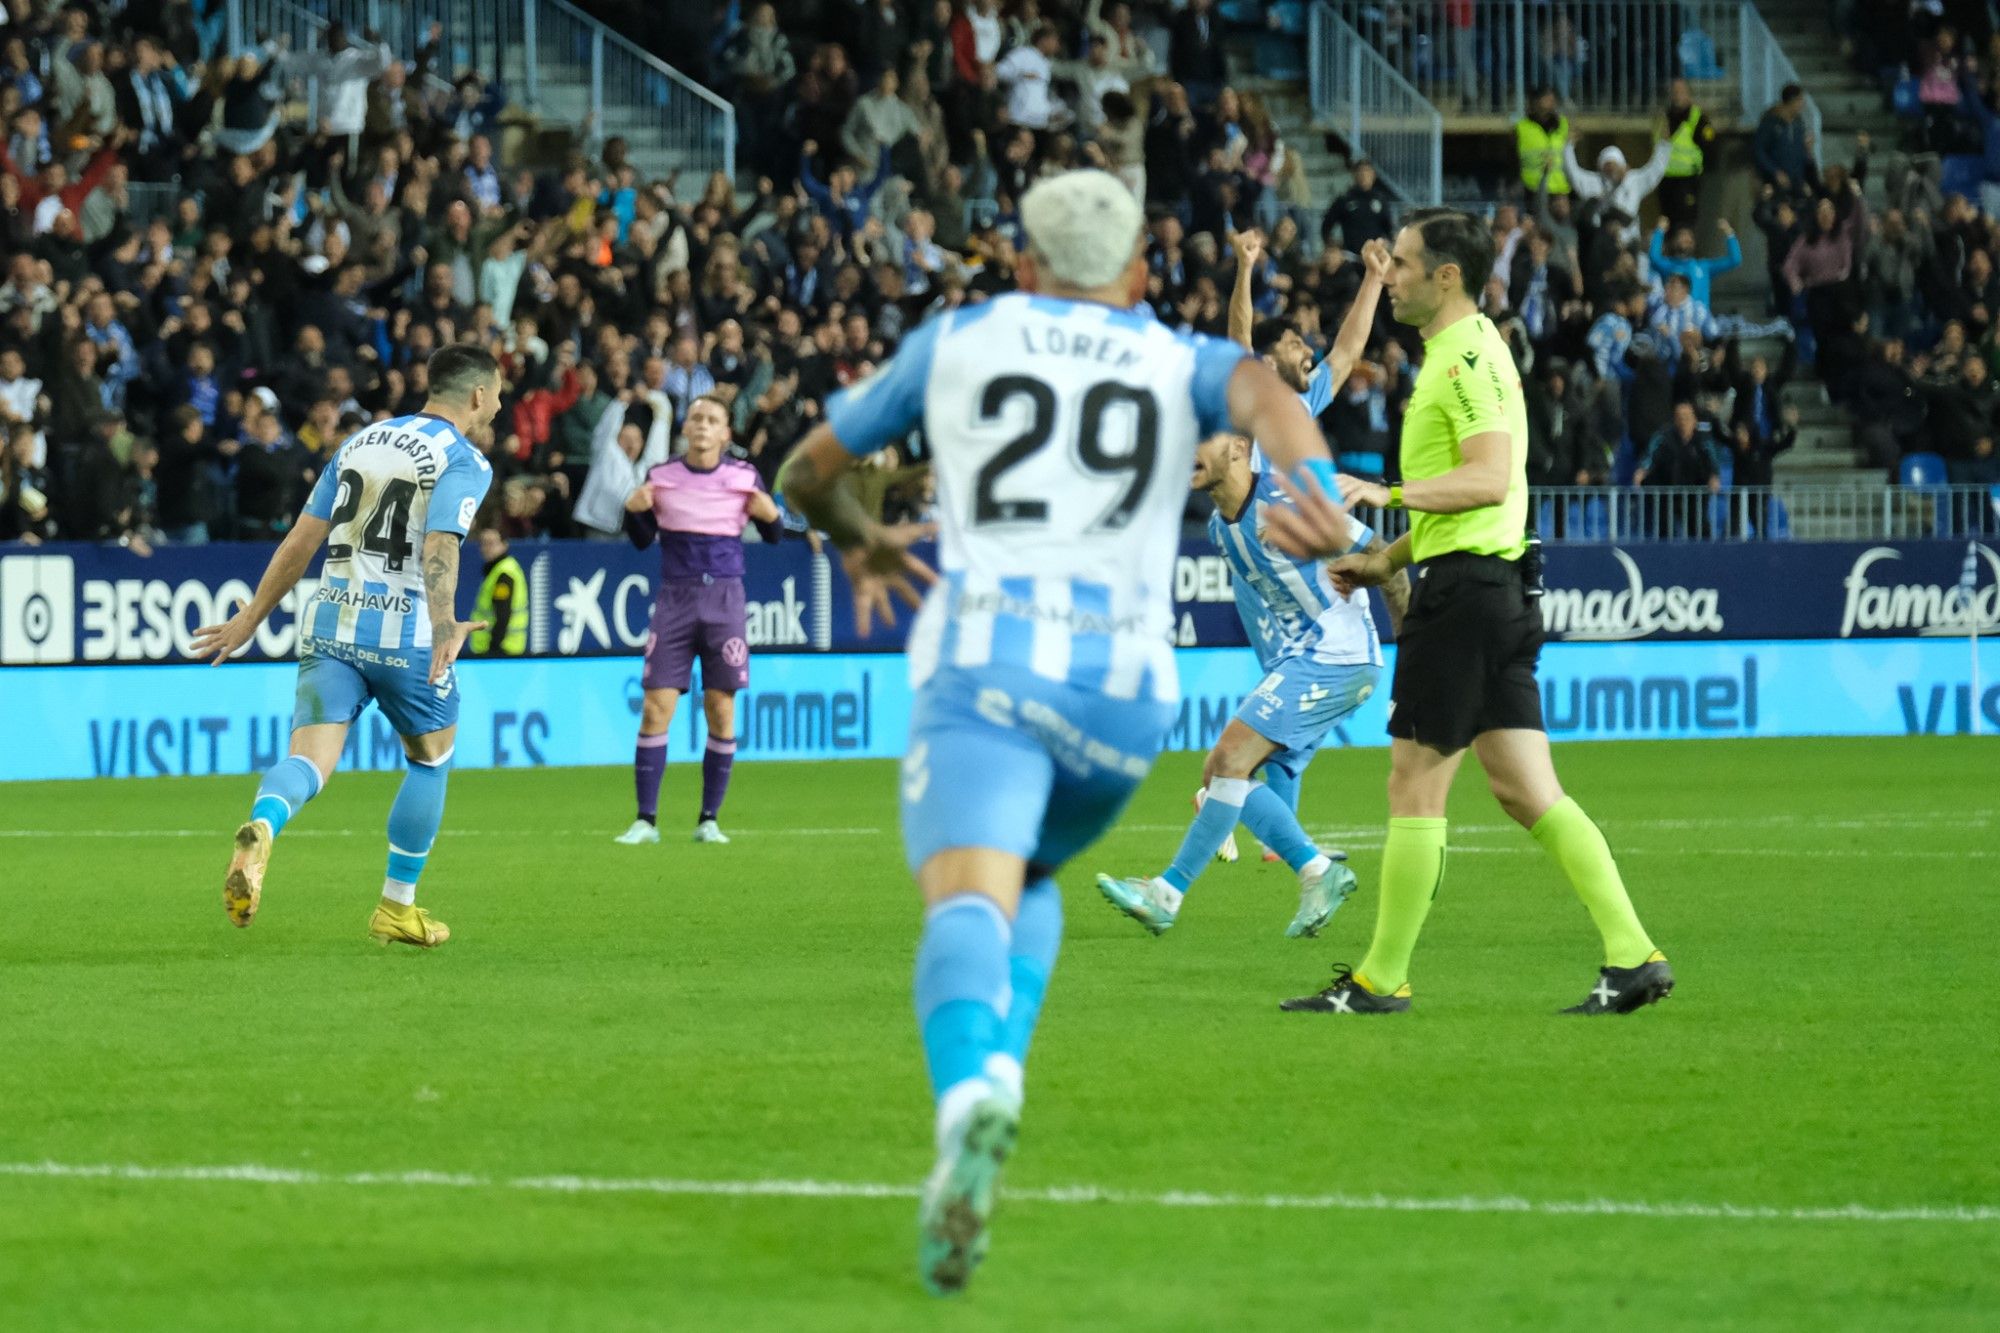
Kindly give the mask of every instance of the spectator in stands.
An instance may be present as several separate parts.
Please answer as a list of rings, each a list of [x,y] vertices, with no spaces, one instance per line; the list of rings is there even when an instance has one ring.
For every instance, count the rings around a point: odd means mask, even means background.
[[[1531,197],[1546,186],[1547,194],[1567,196],[1571,193],[1570,183],[1563,171],[1563,161],[1570,131],[1568,119],[1559,111],[1555,89],[1545,84],[1531,91],[1528,112],[1516,123],[1515,132],[1518,170],[1523,189]]]
[[[1053,24],[1045,24],[1035,30],[1030,42],[1016,47],[1004,56],[995,68],[995,79],[1007,95],[1007,121],[1012,125],[1036,132],[1038,142],[1051,131],[1064,128],[1072,119],[1070,111],[1053,89],[1053,58],[1060,45],[1060,34]]]
[[[1899,337],[1876,344],[1871,355],[1858,367],[1848,402],[1856,418],[1856,441],[1870,465],[1886,470],[1891,481],[1896,480],[1898,462],[1904,453],[1923,449],[1922,433],[1927,415],[1927,400],[1920,384],[1905,363],[1905,345]]]
[[[1195,105],[1206,106],[1217,98],[1227,75],[1222,26],[1214,12],[1214,0],[1189,0],[1173,25],[1169,59],[1169,73],[1174,80],[1185,87],[1188,96]]]
[[[1669,98],[1662,123],[1656,130],[1656,137],[1668,145],[1669,154],[1661,189],[1661,208],[1671,227],[1692,229],[1698,222],[1706,156],[1715,143],[1716,129],[1694,102],[1690,86],[1686,78],[1676,78],[1670,83]]]
[[[724,56],[735,84],[740,136],[745,162],[756,172],[781,177],[789,175],[791,163],[783,147],[783,117],[786,104],[785,90],[797,73],[790,41],[778,26],[775,7],[767,2],[754,6],[748,21],[738,30]]]
[[[1849,181],[1851,207],[1846,220],[1841,221],[1835,200],[1824,196],[1816,203],[1811,224],[1794,242],[1783,263],[1783,278],[1793,301],[1792,317],[1796,326],[1808,326],[1818,342],[1824,343],[1837,329],[1852,322],[1848,298],[1848,281],[1853,273],[1858,237],[1865,229],[1867,209],[1858,185]]]
[[[350,160],[358,158],[361,136],[365,128],[369,84],[388,69],[394,56],[372,29],[364,33],[364,45],[351,44],[344,24],[336,21],[326,27],[322,52],[288,52],[279,60],[280,68],[286,77],[312,77],[321,81],[321,113],[328,135],[346,139]]]
[[[1733,227],[1726,218],[1718,220],[1717,227],[1724,239],[1726,248],[1723,256],[1705,259],[1697,258],[1694,230],[1687,226],[1672,230],[1672,221],[1664,213],[1658,221],[1649,244],[1649,257],[1654,271],[1663,274],[1680,274],[1689,281],[1691,298],[1704,305],[1709,304],[1712,279],[1715,275],[1732,271],[1742,264],[1742,250]]]
[[[1615,146],[1607,146],[1598,153],[1596,172],[1586,170],[1578,163],[1573,139],[1563,147],[1565,172],[1577,197],[1594,204],[1602,212],[1615,212],[1628,219],[1614,228],[1620,244],[1631,245],[1640,239],[1634,219],[1639,216],[1644,202],[1661,183],[1671,157],[1673,145],[1662,139],[1656,141],[1652,155],[1644,166],[1631,170],[1622,151]]]
[[[1721,491],[1721,479],[1709,430],[1700,419],[1694,402],[1682,400],[1673,404],[1671,424],[1652,436],[1634,472],[1633,486],[1678,487],[1706,487],[1712,494]]]
[[[1349,166],[1352,176],[1349,188],[1330,204],[1321,222],[1320,235],[1323,244],[1332,246],[1336,235],[1344,248],[1356,255],[1369,240],[1389,240],[1394,234],[1393,196],[1380,180],[1373,163],[1364,158],[1358,158]]]
[[[1805,92],[1798,84],[1787,84],[1781,91],[1779,102],[1767,110],[1760,119],[1753,139],[1753,159],[1759,179],[1774,188],[1781,196],[1796,197],[1811,187],[1813,176],[1812,160],[1813,142],[1804,120]]]
[[[1994,472],[1994,438],[2000,431],[2000,381],[1990,375],[1983,357],[1965,356],[1956,376],[1926,385],[1928,407],[1928,436],[1946,459],[1951,481],[1971,483],[2000,479]]]

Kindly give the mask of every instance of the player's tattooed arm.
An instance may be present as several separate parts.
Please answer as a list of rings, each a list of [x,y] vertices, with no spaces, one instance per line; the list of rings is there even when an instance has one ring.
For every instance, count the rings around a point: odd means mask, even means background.
[[[458,622],[455,611],[461,537],[449,531],[436,531],[426,535],[423,546],[422,563],[426,597],[432,619],[431,664],[427,679],[436,684],[450,671],[464,642],[474,631],[491,627],[486,621]]]
[[[459,554],[459,540],[455,533],[433,532],[425,537],[422,562],[427,602],[432,618],[434,640],[448,635],[455,620],[455,604]]]
[[[1400,638],[1411,592],[1408,571],[1404,568],[1396,568],[1395,572],[1380,587],[1389,615],[1394,635]],[[1372,538],[1365,549],[1369,554],[1386,554],[1390,548],[1378,534]]]

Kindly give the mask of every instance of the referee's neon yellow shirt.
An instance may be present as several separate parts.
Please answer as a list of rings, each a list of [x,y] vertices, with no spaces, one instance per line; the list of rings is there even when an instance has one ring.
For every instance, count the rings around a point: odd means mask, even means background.
[[[1516,560],[1524,552],[1528,493],[1526,471],[1528,425],[1521,379],[1509,348],[1492,323],[1482,314],[1461,318],[1426,342],[1424,359],[1406,413],[1400,441],[1401,472],[1406,481],[1439,477],[1463,464],[1460,441],[1485,432],[1503,430],[1510,436],[1508,493],[1502,503],[1455,514],[1411,513],[1412,558],[1418,562],[1458,550]]]

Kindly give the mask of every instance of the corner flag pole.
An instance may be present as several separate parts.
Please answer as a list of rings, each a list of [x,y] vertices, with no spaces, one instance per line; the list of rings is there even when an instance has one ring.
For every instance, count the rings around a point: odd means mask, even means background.
[[[1959,587],[1962,602],[1968,618],[1968,640],[1970,651],[1970,721],[1972,735],[1982,735],[1981,703],[1982,688],[1979,653],[1979,618],[1975,593],[1979,559],[1977,541],[1968,541]]]

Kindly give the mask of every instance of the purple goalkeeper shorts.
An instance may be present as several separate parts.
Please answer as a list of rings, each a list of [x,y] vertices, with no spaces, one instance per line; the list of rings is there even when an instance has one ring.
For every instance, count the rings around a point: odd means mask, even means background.
[[[711,581],[663,581],[655,598],[646,647],[642,684],[645,689],[672,689],[685,692],[690,688],[693,661],[700,658],[704,689],[737,692],[749,686],[749,649],[747,644],[744,588],[741,579],[721,578]]]

